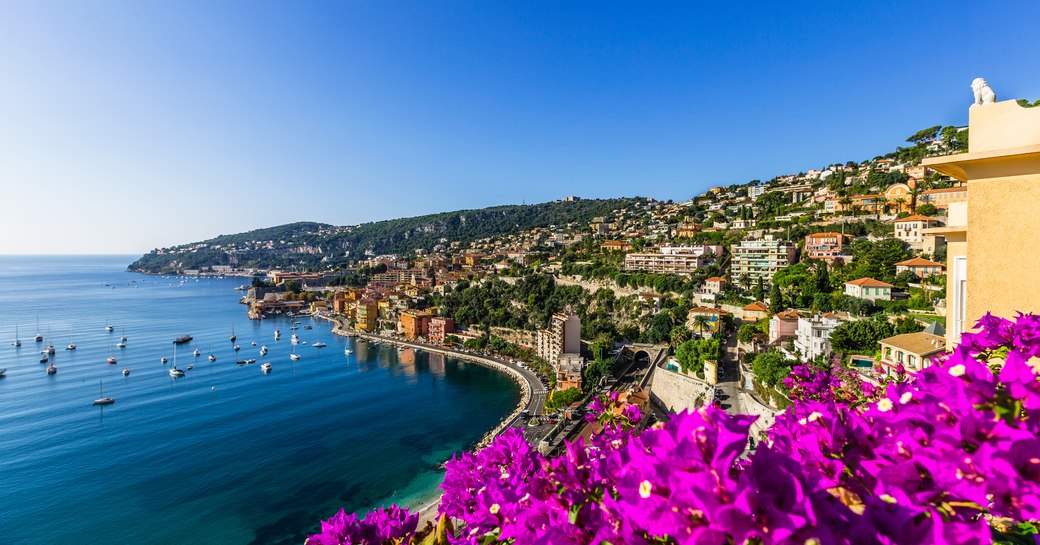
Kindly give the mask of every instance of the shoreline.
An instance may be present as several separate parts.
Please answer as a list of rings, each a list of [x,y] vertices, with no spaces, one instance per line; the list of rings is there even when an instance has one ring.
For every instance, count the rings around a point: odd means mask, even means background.
[[[530,383],[517,369],[493,359],[420,343],[353,330],[347,327],[344,319],[322,313],[312,313],[312,317],[322,319],[333,323],[332,334],[340,336],[361,338],[424,350],[486,367],[506,375],[518,386],[521,395],[517,405],[499,424],[485,434],[470,450],[479,451],[485,447],[509,426],[530,404],[532,395]],[[437,511],[442,493],[438,490],[437,494],[419,502],[411,512],[419,514],[419,528],[429,523],[437,523]]]

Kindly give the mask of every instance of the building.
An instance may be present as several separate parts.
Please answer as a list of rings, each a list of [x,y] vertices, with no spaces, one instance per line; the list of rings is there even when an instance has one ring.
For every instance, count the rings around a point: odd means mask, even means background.
[[[687,323],[688,328],[695,332],[704,333],[711,333],[718,330],[722,317],[728,313],[723,310],[717,308],[705,307],[695,307],[688,310]],[[705,316],[703,329],[697,317],[699,316]]]
[[[944,264],[917,257],[911,259],[896,263],[896,268],[897,274],[906,271],[913,272],[917,277],[922,278],[938,274],[943,274],[945,269]]]
[[[372,299],[365,298],[358,301],[355,307],[355,326],[358,330],[365,331],[374,331],[378,322],[378,302]]]
[[[551,318],[549,328],[544,330],[539,330],[536,334],[536,354],[547,362],[551,363],[556,362],[561,354],[568,353],[580,353],[580,320],[576,314],[556,313]]]
[[[632,247],[630,244],[617,240],[609,240],[604,242],[600,245],[601,251],[628,251],[632,249]]]
[[[701,245],[703,246],[662,246],[657,253],[632,253],[625,255],[624,270],[687,275],[692,273],[704,266],[710,256],[722,256],[724,247],[720,246]]]
[[[432,316],[429,321],[429,327],[428,338],[430,342],[437,344],[444,344],[446,336],[455,332],[455,325],[453,319],[449,317]]]
[[[804,255],[809,258],[823,260],[829,263],[839,260],[845,260],[848,256],[844,255],[847,246],[851,240],[851,236],[835,232],[823,232],[807,235],[805,238]]]
[[[761,302],[756,301],[743,307],[741,319],[745,322],[756,322],[769,316],[768,306]]]
[[[922,248],[926,234],[925,229],[942,225],[937,219],[921,215],[912,215],[907,217],[894,220],[894,237],[908,244],[911,248],[920,249]]]
[[[798,323],[800,315],[796,310],[786,310],[773,315],[770,319],[769,328],[769,344],[776,344],[787,339],[792,339],[796,336]]]
[[[556,371],[557,378],[556,385],[556,390],[565,390],[571,388],[583,389],[583,372],[586,366],[586,361],[580,354],[574,353],[564,353],[557,358]]]
[[[402,331],[406,339],[414,340],[420,337],[426,337],[429,332],[429,324],[432,317],[431,312],[416,310],[405,311],[400,313],[399,318]]]
[[[919,204],[928,203],[933,205],[941,209],[947,209],[950,204],[956,202],[967,202],[968,198],[968,191],[967,186],[961,186],[957,187],[925,190],[919,197]]]
[[[719,294],[722,290],[722,288],[725,283],[725,279],[721,277],[710,277],[705,280],[702,290],[704,293]]]
[[[973,105],[969,109],[969,140],[967,153],[924,159],[922,165],[967,183],[967,202],[950,202],[947,226],[930,231],[945,236],[947,241],[947,293],[946,318],[948,347],[959,342],[961,332],[971,329],[978,319],[990,312],[997,316],[1012,318],[1017,312],[1040,313],[1040,291],[1037,287],[1036,271],[1040,270],[1040,253],[1033,251],[1036,234],[1040,229],[1040,217],[1036,213],[1036,203],[1040,201],[1040,108],[1022,108],[1014,100]]]
[[[862,278],[851,281],[845,283],[845,294],[854,297],[873,301],[882,300],[889,301],[892,297],[892,291],[893,285],[871,278]]]
[[[767,190],[766,185],[763,184],[759,185],[752,185],[748,187],[747,192],[749,199],[755,200],[762,195],[766,193]]]
[[[795,262],[795,245],[790,242],[781,240],[771,235],[767,235],[761,239],[751,239],[745,240],[731,247],[731,258],[730,277],[737,280],[746,276],[752,284],[760,280],[768,288],[771,284],[773,276],[778,270],[787,267]]]
[[[945,353],[946,342],[944,337],[927,331],[898,335],[881,340],[881,359],[880,364],[883,375],[888,376],[895,374],[901,369],[906,372],[914,373],[932,365],[936,356]]]
[[[830,355],[832,349],[829,340],[829,336],[844,320],[834,314],[826,313],[812,317],[800,316],[798,320],[794,343],[795,348],[799,351],[802,357],[808,360],[813,360]]]

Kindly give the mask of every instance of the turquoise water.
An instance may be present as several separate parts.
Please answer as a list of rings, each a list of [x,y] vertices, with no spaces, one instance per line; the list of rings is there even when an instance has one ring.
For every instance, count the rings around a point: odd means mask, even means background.
[[[309,344],[296,346],[303,358],[292,363],[289,324],[285,319],[249,321],[234,289],[243,278],[186,280],[124,272],[131,256],[103,257],[0,257],[0,367],[9,369],[0,382],[0,542],[9,544],[102,543],[109,545],[149,543],[300,544],[305,534],[341,506],[353,511],[389,502],[414,503],[434,492],[442,477],[438,464],[477,441],[517,404],[519,395],[509,378],[488,369],[423,352],[363,344],[331,334],[331,323],[302,319],[314,329],[294,331]],[[177,367],[195,366],[184,378],[172,379],[160,359],[164,353],[173,362],[173,337],[190,333],[196,341],[178,348]],[[46,375],[38,353],[47,342],[55,344],[57,375]],[[117,398],[114,406],[91,406],[98,393],[101,378],[105,395]],[[33,343],[37,314],[45,343]],[[241,350],[236,355],[228,338],[234,327]],[[264,376],[258,364],[271,361],[274,371]],[[257,364],[238,366],[235,359],[257,358]],[[121,334],[128,337],[126,349],[114,348]],[[17,323],[22,347],[11,347]],[[265,358],[257,354],[264,343],[271,350]],[[110,353],[118,359],[116,366],[104,363]],[[281,341],[274,341],[274,329],[282,329]],[[320,339],[328,348],[309,346]],[[203,356],[190,355],[197,344]],[[78,350],[63,350],[72,341]],[[219,360],[206,360],[210,350]],[[116,329],[105,333],[106,322]]]

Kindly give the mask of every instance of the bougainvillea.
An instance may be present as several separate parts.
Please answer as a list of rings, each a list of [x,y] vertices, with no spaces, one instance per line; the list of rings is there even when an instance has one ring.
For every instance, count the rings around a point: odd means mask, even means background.
[[[613,419],[587,443],[568,443],[564,454],[550,459],[530,447],[519,430],[509,430],[480,452],[463,455],[448,463],[440,509],[442,520],[455,520],[458,537],[448,532],[426,538],[425,542],[575,544],[870,544],[981,543],[1007,539],[1033,543],[1040,514],[1040,381],[1029,359],[1040,357],[1040,318],[1030,314],[1007,320],[988,315],[979,322],[980,333],[965,334],[958,348],[918,374],[899,376],[878,388],[861,382],[852,371],[798,365],[786,382],[793,404],[777,418],[756,450],[749,451],[748,434],[755,417],[729,414],[709,407],[673,416],[668,422],[640,431],[630,427],[639,414]],[[374,512],[363,520],[342,513],[323,523],[323,532],[307,541],[314,544],[418,542],[413,516],[394,510]],[[601,411],[615,400],[595,404]]]

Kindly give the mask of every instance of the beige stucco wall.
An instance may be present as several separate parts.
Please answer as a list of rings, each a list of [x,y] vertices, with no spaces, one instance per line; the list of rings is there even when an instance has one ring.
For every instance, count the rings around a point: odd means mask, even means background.
[[[1040,108],[1022,108],[1014,99],[990,104],[972,105],[969,109],[969,152],[975,153],[1013,148],[1040,143]]]
[[[1040,313],[1040,254],[1037,237],[1040,232],[1040,213],[1036,210],[1040,199],[1040,159],[1033,165],[1035,174],[970,180],[968,213],[967,275],[968,279],[967,320],[970,325],[987,311],[1006,317],[1013,317],[1016,311]]]
[[[660,407],[670,412],[678,413],[684,410],[693,411],[712,401],[714,387],[703,381],[671,371],[663,367],[659,367],[654,370],[650,391],[651,400]]]

